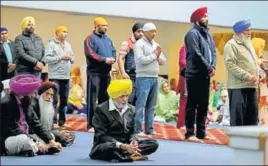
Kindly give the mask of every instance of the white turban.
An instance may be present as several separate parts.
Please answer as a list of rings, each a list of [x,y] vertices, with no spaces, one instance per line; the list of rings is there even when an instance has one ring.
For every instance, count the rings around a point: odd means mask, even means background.
[[[144,32],[154,30],[156,30],[156,27],[153,23],[149,22],[150,23],[146,23],[143,27],[143,30]]]

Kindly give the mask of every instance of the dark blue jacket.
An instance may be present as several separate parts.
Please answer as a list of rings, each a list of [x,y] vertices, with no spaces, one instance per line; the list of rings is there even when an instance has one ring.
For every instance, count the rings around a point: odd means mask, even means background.
[[[209,76],[211,69],[212,68],[216,69],[217,58],[216,57],[216,51],[215,44],[211,35],[208,30],[203,27],[196,25],[186,34],[185,38],[186,54],[186,64],[185,77],[204,77]],[[209,48],[211,53],[211,57],[210,58],[209,52]]]
[[[87,73],[89,74],[108,75],[112,67],[112,65],[106,64],[105,61],[107,57],[112,57],[116,60],[116,51],[113,45],[113,43],[111,39],[106,35],[99,35],[94,32],[88,36],[87,37],[84,42],[84,50],[87,62]]]

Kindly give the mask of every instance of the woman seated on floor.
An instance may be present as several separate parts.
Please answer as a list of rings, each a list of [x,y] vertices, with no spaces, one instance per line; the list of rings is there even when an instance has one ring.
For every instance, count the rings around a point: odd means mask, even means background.
[[[177,121],[177,114],[179,97],[177,96],[175,91],[171,90],[170,91],[169,85],[167,80],[162,80],[160,84],[160,90],[158,96],[156,111],[156,114],[155,121],[168,122],[173,122]]]
[[[71,83],[69,96],[68,101],[68,108],[67,113],[70,114],[79,114],[83,116],[87,114],[87,106],[83,90],[81,86],[80,85],[77,80],[77,76],[71,76]]]
[[[60,142],[63,147],[69,146],[73,144],[75,139],[75,133],[71,131],[56,129],[53,128],[53,118],[55,114],[54,108],[53,105],[53,94],[56,93],[57,89],[57,85],[53,82],[47,81],[48,82],[43,82],[41,86],[38,90],[38,92],[39,98],[35,98],[36,106],[34,110],[36,114],[39,119],[42,126],[51,133],[51,135],[55,138],[56,142]]]

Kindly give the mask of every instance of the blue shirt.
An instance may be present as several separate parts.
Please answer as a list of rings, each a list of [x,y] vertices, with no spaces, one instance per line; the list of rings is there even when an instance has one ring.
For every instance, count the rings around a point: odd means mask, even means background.
[[[13,62],[12,53],[9,45],[10,41],[6,41],[8,42],[5,42],[4,41],[3,46],[7,59],[8,62],[11,63]]]

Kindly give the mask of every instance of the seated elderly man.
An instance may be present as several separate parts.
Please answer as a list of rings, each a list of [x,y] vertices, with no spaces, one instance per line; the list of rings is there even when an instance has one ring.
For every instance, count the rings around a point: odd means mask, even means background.
[[[54,82],[46,81],[48,82],[43,82],[41,86],[38,90],[38,92],[39,98],[35,98],[35,102],[36,107],[34,109],[35,112],[40,121],[42,126],[52,134],[57,142],[60,142],[63,147],[69,146],[72,145],[75,139],[75,133],[71,131],[56,129],[53,128],[53,118],[55,114],[54,108],[53,105],[53,96],[57,91],[57,86]],[[35,132],[31,130],[33,133]]]
[[[52,135],[41,125],[40,121],[36,115],[34,111],[35,106],[33,100],[34,92],[39,88],[41,84],[41,80],[33,75],[27,74],[24,74],[13,77],[10,81],[10,85],[11,93],[6,95],[1,101],[1,112],[0,110],[1,118],[1,155],[20,155],[30,157],[34,156],[38,154],[51,154],[58,153],[62,149],[61,145],[54,140]],[[29,128],[32,128],[36,134],[31,136],[29,133]]]
[[[135,107],[129,104],[128,103],[128,98],[132,91],[132,81],[127,79],[121,80],[112,80],[107,90],[109,95],[111,99],[101,104],[96,107],[93,119],[93,124],[95,131],[94,139],[94,143],[90,155],[90,159],[95,159],[108,161],[115,162],[131,162],[137,160],[144,160],[148,159],[146,155],[154,153],[158,148],[158,144],[156,140],[150,139],[142,140],[138,140],[135,133]]]

